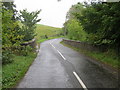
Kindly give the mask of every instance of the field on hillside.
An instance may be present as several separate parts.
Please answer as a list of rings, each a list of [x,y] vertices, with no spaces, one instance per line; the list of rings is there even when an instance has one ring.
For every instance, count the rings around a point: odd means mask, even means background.
[[[55,38],[60,37],[62,33],[62,29],[60,28],[48,26],[39,24],[36,24],[36,29],[35,30],[36,36],[35,37],[37,41],[37,43],[38,43],[42,42],[46,40]],[[22,23],[19,22],[19,25],[22,29]]]
[[[38,40],[43,39],[47,38],[45,37],[52,38],[50,37],[55,37],[59,36],[61,32],[61,28],[57,28],[44,25],[38,24],[37,23],[37,27],[35,31],[37,35],[36,36],[35,38]]]

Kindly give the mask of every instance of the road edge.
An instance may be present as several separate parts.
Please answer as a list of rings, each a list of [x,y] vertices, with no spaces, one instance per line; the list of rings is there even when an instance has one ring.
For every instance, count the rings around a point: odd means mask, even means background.
[[[75,48],[77,47],[75,47],[70,45],[63,42],[63,40],[59,43],[62,44],[64,46],[65,46],[74,50],[78,52],[84,57],[92,62],[97,65],[108,71],[108,73],[112,74],[114,78],[115,77],[118,81],[119,77],[119,76],[118,73],[119,75],[119,70],[116,69],[107,64],[104,63],[94,58],[84,54],[85,53],[83,53],[79,51],[74,49]]]

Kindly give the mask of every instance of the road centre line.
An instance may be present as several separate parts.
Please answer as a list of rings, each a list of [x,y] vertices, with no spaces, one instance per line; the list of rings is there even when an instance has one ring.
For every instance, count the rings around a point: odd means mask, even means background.
[[[73,73],[77,79],[84,90],[88,90],[84,83],[83,82],[77,74],[78,73],[74,72]]]
[[[84,83],[83,82],[77,74],[78,73],[74,72],[73,73],[77,79],[84,90],[88,90]],[[58,49],[57,51],[61,56],[65,61],[66,59],[61,53]],[[55,48],[51,43],[50,43],[53,48]]]
[[[66,60],[66,58],[60,53],[61,52],[57,50],[57,52],[61,55],[64,60]],[[51,43],[50,43],[53,48],[55,48]]]
[[[66,59],[57,49],[57,52],[61,55],[64,60],[66,60]]]
[[[53,48],[55,48],[51,43],[50,43]]]

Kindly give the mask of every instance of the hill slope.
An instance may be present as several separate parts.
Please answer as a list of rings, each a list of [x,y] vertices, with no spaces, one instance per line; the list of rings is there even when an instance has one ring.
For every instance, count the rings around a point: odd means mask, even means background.
[[[38,40],[47,38],[45,37],[46,35],[48,38],[53,37],[59,36],[61,32],[61,28],[58,28],[44,25],[38,24],[37,25],[37,29],[36,27],[35,33],[37,34],[35,38]]]

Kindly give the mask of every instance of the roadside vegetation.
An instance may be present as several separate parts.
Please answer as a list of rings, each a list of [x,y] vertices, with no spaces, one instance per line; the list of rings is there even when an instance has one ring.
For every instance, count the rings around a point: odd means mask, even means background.
[[[2,82],[3,88],[9,88],[14,87],[17,83],[24,75],[27,70],[32,63],[36,56],[36,51],[35,53],[36,46],[32,46],[24,43],[32,41],[35,37],[37,44],[38,44],[46,40],[55,38],[62,37],[62,36],[64,32],[65,38],[66,37],[72,40],[77,40],[91,44],[99,46],[104,46],[103,51],[104,52],[93,52],[85,51],[81,49],[80,51],[81,51],[88,55],[100,60],[113,66],[113,67],[117,67],[117,64],[120,59],[119,60],[120,54],[120,48],[119,50],[120,44],[120,40],[119,42],[120,36],[120,28],[119,24],[120,20],[120,10],[119,5],[120,7],[120,2],[118,3],[104,3],[100,2],[88,4],[86,3],[83,4],[79,3],[71,7],[67,15],[67,20],[64,24],[64,26],[61,30],[61,28],[56,28],[48,26],[38,24],[36,23],[40,21],[41,20],[37,18],[39,13],[42,11],[40,10],[32,12],[28,12],[27,9],[20,11],[19,15],[16,9],[16,7],[13,2],[3,2],[2,5],[2,11],[0,12],[2,15],[2,50],[1,49],[0,51],[2,51],[2,67],[3,67],[2,74]]]
[[[81,54],[85,54],[84,55],[89,57],[95,60],[100,61],[100,62],[110,66],[117,70],[118,68],[119,65],[120,67],[120,62],[118,61],[119,59],[119,57],[115,55],[113,55],[114,52],[113,51],[105,52],[101,52],[97,51],[99,52],[95,51],[90,51],[80,48],[79,48],[66,44],[62,41],[61,40],[61,44],[63,44],[63,45],[73,49],[74,50],[80,52]]]
[[[85,51],[81,49],[82,51],[91,56],[97,59],[103,61],[101,62],[107,63],[115,67],[119,66],[118,64],[120,56],[120,39],[119,41],[120,35],[120,29],[119,25],[120,17],[120,10],[119,5],[120,7],[120,2],[114,3],[95,2],[93,2],[89,3],[89,4],[85,2],[86,3],[79,3],[75,5],[72,6],[68,12],[66,18],[67,16],[67,20],[64,24],[63,31],[64,31],[64,35],[68,38],[72,40],[79,40],[79,41],[94,45],[95,46],[100,46],[104,47],[100,49],[102,49],[102,53],[101,51],[95,52]]]
[[[20,79],[22,79],[22,78],[25,74],[27,71],[29,67],[32,63],[36,57],[36,53],[32,52],[28,52],[30,53],[26,56],[18,55],[14,55],[13,61],[14,60],[13,62],[9,64],[3,65],[2,70],[2,88],[15,88],[16,84],[19,83]]]
[[[2,12],[0,12],[2,15],[2,68],[2,88],[10,88],[15,87],[15,86],[24,75],[33,61],[36,57],[36,45],[46,40],[56,38],[61,36],[62,35],[61,30],[61,28],[56,28],[48,26],[37,24],[40,20],[42,20],[37,18],[39,13],[41,12],[41,10],[30,12],[27,11],[27,9],[25,9],[19,12],[16,9],[14,2],[3,2],[2,5]],[[28,43],[32,41],[34,40],[36,41],[31,43],[33,44],[30,44]]]
[[[10,88],[17,84],[18,81],[23,77],[25,73],[28,69],[30,65],[31,65],[33,61],[36,57],[36,53],[35,51],[36,47],[34,43],[34,46],[29,45],[24,43],[32,41],[35,37],[35,35],[36,23],[40,21],[40,19],[37,19],[39,12],[40,14],[40,9],[39,11],[29,12],[26,9],[22,11],[21,10],[19,14],[15,7],[14,2],[3,2],[2,5],[2,11],[0,12],[2,15],[2,68],[2,88]]]

